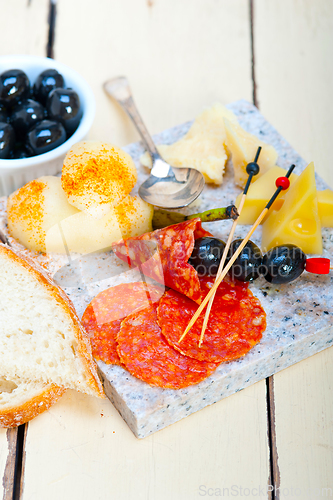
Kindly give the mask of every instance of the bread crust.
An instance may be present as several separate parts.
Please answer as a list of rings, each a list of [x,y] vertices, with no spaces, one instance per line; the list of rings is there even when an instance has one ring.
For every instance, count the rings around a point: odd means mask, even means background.
[[[38,395],[28,400],[24,403],[20,405],[10,407],[0,411],[0,427],[8,428],[11,427],[15,427],[30,421],[38,415],[47,410],[66,392],[65,388],[50,384],[43,387]]]
[[[22,255],[17,251],[5,245],[0,244],[0,254],[4,254],[14,261],[26,269],[31,273],[56,301],[62,308],[72,322],[78,344],[77,352],[85,367],[88,374],[89,372],[88,384],[91,389],[91,394],[101,398],[105,398],[102,384],[98,375],[96,365],[93,359],[90,341],[88,336],[85,330],[81,324],[73,305],[66,293],[57,285],[54,282],[46,271],[35,262],[28,257]],[[82,392],[87,393],[86,389],[82,388]]]

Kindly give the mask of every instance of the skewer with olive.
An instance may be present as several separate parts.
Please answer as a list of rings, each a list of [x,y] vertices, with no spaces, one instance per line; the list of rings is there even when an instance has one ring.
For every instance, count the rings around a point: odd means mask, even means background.
[[[262,276],[270,283],[275,284],[282,284],[291,282],[298,278],[305,270],[312,273],[319,274],[328,274],[330,271],[330,260],[325,258],[312,258],[308,259],[302,250],[294,244],[287,244],[274,247],[263,256],[259,248],[256,244],[249,240],[229,271],[232,278],[243,282],[250,282]],[[216,238],[205,237],[197,239],[191,256],[189,262],[197,271],[200,276],[216,276],[225,245],[223,241]],[[232,242],[228,255],[229,260],[243,240],[239,239]]]

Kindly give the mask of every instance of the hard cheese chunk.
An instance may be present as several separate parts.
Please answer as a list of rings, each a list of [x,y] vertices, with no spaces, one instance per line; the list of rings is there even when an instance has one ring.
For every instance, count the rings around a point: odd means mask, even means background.
[[[266,205],[276,188],[275,182],[278,177],[286,176],[287,170],[277,166],[274,166],[253,182],[250,187],[242,210],[237,222],[241,224],[254,224],[254,223]],[[281,192],[281,194],[274,203],[272,209],[278,210],[282,207],[284,195],[283,197]],[[235,204],[238,209],[242,197],[242,193],[240,193],[237,198]],[[295,182],[298,176],[293,173],[290,178],[291,185]],[[287,193],[289,190],[282,193]]]
[[[310,163],[308,166],[290,188],[282,207],[277,211],[273,210],[263,225],[262,242],[262,250],[266,251],[275,246],[283,244],[294,244],[298,246],[307,254],[322,254],[322,246],[321,225],[318,212],[317,195],[313,163]]]
[[[113,207],[109,213],[100,219],[96,219],[90,215],[87,211],[81,211],[63,220],[49,229],[46,234],[45,243],[47,253],[80,253],[84,254],[105,251],[110,248],[114,242],[124,238],[135,237],[152,230],[151,224],[153,213],[153,206],[147,203],[140,198],[128,195],[115,207]]]
[[[10,234],[28,249],[36,251],[46,252],[45,239],[48,230],[62,220],[71,217],[80,211],[68,203],[66,195],[62,188],[60,178],[53,176],[43,176],[26,184],[10,196],[7,203],[8,225]]]
[[[321,221],[322,227],[333,227],[333,191],[329,189],[325,189],[327,190],[317,192],[318,200],[318,204],[319,214]]]
[[[241,224],[253,225],[256,220],[268,202],[275,189],[275,181],[278,177],[285,176],[287,170],[274,166],[252,183],[249,189],[244,206],[237,221]],[[329,189],[322,191],[317,191],[318,211],[321,224],[322,227],[333,227],[333,191]],[[289,192],[290,188],[285,191],[282,191],[278,198],[273,205],[273,210],[279,210],[283,203]],[[299,176],[295,174],[291,174],[290,179],[291,186],[297,180]],[[242,196],[241,192],[236,199],[235,204],[238,209]]]
[[[262,174],[275,165],[278,155],[274,147],[264,143],[255,136],[247,132],[237,123],[233,123],[227,118],[225,118],[226,144],[232,156],[232,160],[234,171],[234,175],[235,183],[242,187],[244,187],[248,177],[246,170],[246,165],[254,160],[258,147],[262,147],[258,162]]]
[[[230,122],[237,123],[237,119],[233,113],[220,104],[215,105],[203,111],[196,119],[187,134],[180,140],[170,145],[161,145],[157,147],[163,159],[175,167],[190,167],[200,171],[203,175],[207,183],[212,183],[218,185],[222,184],[223,175],[227,158],[227,153],[225,148],[226,136],[224,122],[226,116]],[[142,164],[150,168],[152,165],[150,156],[146,153],[139,158]]]

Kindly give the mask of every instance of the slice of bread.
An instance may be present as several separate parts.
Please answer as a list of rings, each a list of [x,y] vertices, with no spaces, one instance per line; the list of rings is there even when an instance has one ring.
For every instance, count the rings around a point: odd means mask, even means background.
[[[15,427],[27,422],[48,409],[65,393],[66,389],[57,386],[53,384],[46,384],[39,382],[25,382],[19,379],[12,380],[5,377],[0,376],[0,427]]]
[[[103,390],[91,352],[91,347],[89,339],[77,316],[74,308],[67,296],[36,263],[27,258],[23,258],[8,247],[0,244],[0,375],[8,380],[20,379],[25,382],[38,381],[45,384],[53,384],[57,386],[74,389],[91,395],[104,397]]]

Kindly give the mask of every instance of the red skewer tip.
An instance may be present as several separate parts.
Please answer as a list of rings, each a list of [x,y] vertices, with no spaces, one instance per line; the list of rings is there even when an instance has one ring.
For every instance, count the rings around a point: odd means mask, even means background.
[[[277,178],[275,183],[276,185],[276,187],[281,187],[283,191],[284,190],[288,189],[290,185],[290,180],[286,177],[280,177],[278,178]]]
[[[313,273],[316,274],[329,274],[330,270],[330,260],[327,258],[311,258],[306,260],[305,268],[307,272]]]

